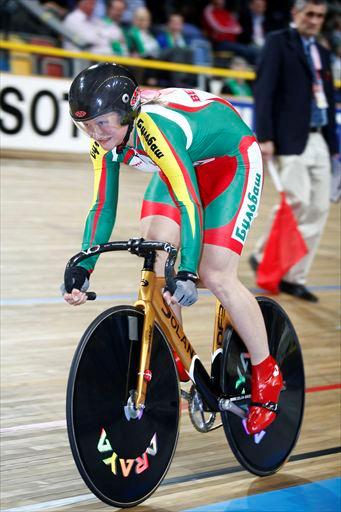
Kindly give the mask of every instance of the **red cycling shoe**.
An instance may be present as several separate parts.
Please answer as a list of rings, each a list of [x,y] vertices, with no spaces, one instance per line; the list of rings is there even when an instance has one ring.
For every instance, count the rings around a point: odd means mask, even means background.
[[[250,434],[255,434],[266,428],[275,420],[278,409],[278,403],[279,395],[283,385],[283,380],[281,372],[274,358],[270,355],[258,365],[252,365],[251,392],[251,404],[246,424],[247,429]]]
[[[180,381],[183,382],[187,382],[191,379],[190,378],[185,369],[183,365],[177,352],[172,349],[173,355],[176,365]]]

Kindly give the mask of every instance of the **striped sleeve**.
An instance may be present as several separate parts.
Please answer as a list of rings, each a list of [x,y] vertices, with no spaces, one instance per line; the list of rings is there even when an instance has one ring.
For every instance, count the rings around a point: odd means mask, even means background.
[[[94,190],[93,199],[86,220],[83,236],[82,250],[85,250],[94,245],[107,242],[111,235],[115,223],[117,206],[119,182],[119,168],[120,164],[116,161],[113,161],[111,152],[107,153],[95,142],[93,142],[90,153],[94,170]],[[79,264],[91,272],[92,272],[99,256],[94,256]]]
[[[194,167],[186,149],[186,137],[183,130],[176,122],[156,113],[142,112],[138,118],[136,126],[141,141],[147,154],[157,165],[165,177],[165,181],[179,209],[181,218],[181,260],[179,269],[197,273],[202,241],[203,213]]]

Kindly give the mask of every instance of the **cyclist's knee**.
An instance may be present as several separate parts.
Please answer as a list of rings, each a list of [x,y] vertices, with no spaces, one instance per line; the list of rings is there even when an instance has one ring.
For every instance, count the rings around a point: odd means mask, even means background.
[[[226,272],[208,269],[203,269],[200,273],[200,279],[203,284],[205,288],[209,289],[214,295],[219,295],[223,291],[225,295],[230,293],[232,294],[238,282],[238,277],[233,273],[226,273]]]

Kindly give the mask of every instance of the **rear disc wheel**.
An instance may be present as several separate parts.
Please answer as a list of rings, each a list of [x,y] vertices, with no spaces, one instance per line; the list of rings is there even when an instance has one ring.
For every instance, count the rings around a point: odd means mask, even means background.
[[[249,471],[259,476],[266,476],[275,473],[287,460],[295,445],[299,435],[303,417],[305,388],[303,360],[299,342],[293,326],[285,311],[274,301],[266,297],[257,297],[265,323],[268,337],[270,354],[275,358],[281,370],[284,382],[284,386],[279,399],[279,411],[275,420],[267,429],[255,435],[248,435],[245,429],[245,421],[232,413],[226,412],[221,413],[225,433],[231,448],[238,461]],[[221,381],[222,389],[225,395],[234,399],[236,403],[247,411],[251,400],[243,397],[251,394],[251,362],[245,346],[236,332],[231,327],[225,332]]]

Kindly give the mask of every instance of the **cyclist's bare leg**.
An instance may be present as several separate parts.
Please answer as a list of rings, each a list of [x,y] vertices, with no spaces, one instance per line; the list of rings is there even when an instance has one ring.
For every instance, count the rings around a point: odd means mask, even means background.
[[[227,248],[206,244],[204,244],[199,270],[199,276],[205,287],[209,289],[220,301],[230,316],[234,327],[244,342],[250,354],[252,364],[257,364],[264,360],[269,354],[266,330],[261,312],[256,300],[240,281],[237,276],[237,272],[240,256]]]
[[[281,373],[276,362],[269,353],[266,329],[261,312],[256,300],[242,284],[237,277],[237,272],[240,256],[230,250],[222,247],[204,244],[201,262],[199,269],[200,278],[204,284],[217,297],[228,312],[234,327],[245,344],[250,355],[252,367],[251,405],[247,420],[247,427],[249,432],[254,434],[270,425],[277,416],[271,408],[277,405],[283,382]]]
[[[156,215],[145,217],[141,220],[140,228],[141,234],[145,239],[154,240],[166,241],[178,248],[180,241],[180,229],[178,224],[174,221],[164,216]],[[164,265],[168,255],[163,251],[158,251],[155,266],[156,276],[164,276]],[[179,321],[182,323],[181,312],[181,307],[176,304],[172,304],[171,307]]]

